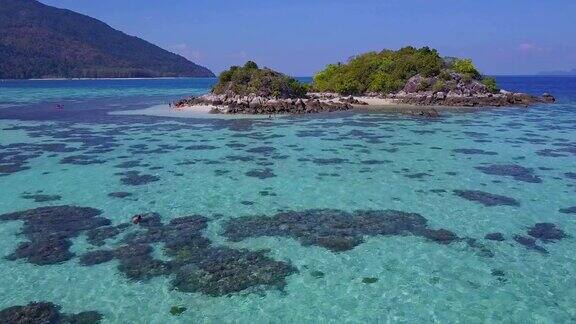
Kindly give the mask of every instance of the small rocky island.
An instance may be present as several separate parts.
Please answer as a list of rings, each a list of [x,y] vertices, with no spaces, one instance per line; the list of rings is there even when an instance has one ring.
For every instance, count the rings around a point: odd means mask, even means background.
[[[220,74],[218,82],[213,88],[211,93],[198,97],[183,99],[173,104],[176,109],[190,107],[209,106],[211,113],[244,114],[298,114],[328,112],[353,109],[351,103],[329,100],[321,100],[309,98],[307,94],[308,86],[302,84],[290,77],[267,68],[259,68],[256,63],[249,61],[242,67],[234,66]]]
[[[183,109],[187,107],[210,107],[210,113],[243,114],[299,114],[340,111],[364,107],[382,108],[397,107],[410,114],[434,117],[438,115],[436,107],[484,107],[527,106],[539,103],[554,103],[556,98],[546,93],[539,97],[523,93],[515,93],[500,89],[494,78],[483,76],[474,65],[471,60],[440,56],[437,51],[426,47],[420,48],[406,47],[396,51],[388,50],[363,54],[352,58],[346,63],[331,64],[315,75],[313,83],[309,85],[302,84],[290,77],[267,68],[260,69],[255,62],[248,62],[242,67],[235,66],[221,74],[211,93],[198,97],[187,98],[174,103],[175,109]]]

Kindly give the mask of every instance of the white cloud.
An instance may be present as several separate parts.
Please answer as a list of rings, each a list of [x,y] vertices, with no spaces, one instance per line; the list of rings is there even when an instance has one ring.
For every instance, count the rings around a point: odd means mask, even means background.
[[[170,46],[170,49],[176,53],[181,55],[190,60],[197,62],[202,61],[204,57],[203,53],[199,50],[193,48],[188,45],[189,44],[184,43],[181,43]]]
[[[535,44],[531,42],[524,42],[519,44],[517,49],[522,52],[532,52],[539,51],[542,49]]]

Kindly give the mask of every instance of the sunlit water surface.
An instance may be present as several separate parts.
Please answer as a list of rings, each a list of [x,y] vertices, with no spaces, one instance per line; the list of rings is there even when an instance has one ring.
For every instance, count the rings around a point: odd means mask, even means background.
[[[111,111],[145,108],[184,96],[207,92],[215,80],[33,81],[0,81],[0,215],[0,255],[9,257],[0,259],[0,309],[42,300],[62,306],[61,313],[100,312],[105,323],[208,323],[439,322],[488,322],[555,323],[576,321],[576,78],[500,77],[500,84],[505,88],[534,93],[551,92],[559,99],[555,105],[468,112],[443,112],[440,119],[426,120],[391,114],[354,112],[257,120],[188,119],[110,115]],[[88,239],[89,232],[101,226],[57,218],[65,209],[84,217],[83,211],[65,206],[92,207],[113,226],[129,223],[135,214],[158,213],[161,222],[151,227],[158,236],[141,244],[154,249],[144,257],[136,255],[91,265],[81,265],[83,254],[98,250],[114,251],[131,242],[130,235],[147,235],[146,226],[122,225],[120,233],[95,244]],[[204,242],[197,255],[188,248],[196,243],[170,248],[177,238],[170,235],[169,221],[186,216],[206,222],[195,232],[177,232],[177,237],[194,237]],[[256,255],[262,263],[252,262],[255,276],[244,276],[242,262],[230,262],[223,255],[239,259]],[[62,206],[52,209],[57,225],[42,222],[35,207]],[[192,289],[174,283],[179,271],[196,275]],[[60,235],[63,260],[55,261],[49,238]],[[140,275],[124,270],[123,262],[143,271]],[[162,262],[162,274],[151,270],[152,262]],[[172,306],[185,307],[180,315],[170,313]],[[369,227],[364,223],[369,214],[377,217]],[[397,215],[401,220],[393,223],[384,215]],[[293,211],[293,218],[281,220],[286,211]],[[25,218],[34,229],[26,232]],[[26,214],[5,214],[33,210]]]

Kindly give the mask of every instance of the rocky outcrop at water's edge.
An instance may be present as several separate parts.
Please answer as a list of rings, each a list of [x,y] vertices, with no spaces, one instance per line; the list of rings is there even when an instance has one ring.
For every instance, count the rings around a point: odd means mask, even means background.
[[[386,95],[385,97],[392,100],[396,103],[421,106],[446,106],[469,107],[493,107],[516,106],[527,106],[539,103],[554,103],[555,99],[552,95],[545,93],[539,97],[523,93],[516,93],[503,90],[492,91],[485,85],[477,80],[470,80],[459,74],[453,72],[448,80],[442,80],[438,78],[426,78],[419,75],[410,78],[402,90],[396,93]]]
[[[255,95],[243,96],[229,96],[225,94],[220,95],[212,94],[207,94],[202,96],[189,98],[178,101],[173,104],[176,109],[191,106],[208,106],[212,107],[211,113],[242,114],[265,114],[269,115],[278,114],[302,114],[326,112],[341,111],[349,110],[353,108],[352,104],[344,100],[323,100],[312,98],[301,98],[289,99],[269,98]]]

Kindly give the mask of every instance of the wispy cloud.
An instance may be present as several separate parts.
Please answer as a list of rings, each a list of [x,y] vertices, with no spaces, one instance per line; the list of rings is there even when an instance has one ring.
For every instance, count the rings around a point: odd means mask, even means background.
[[[204,54],[199,50],[193,48],[186,43],[181,43],[170,46],[170,49],[174,52],[181,55],[190,60],[198,62],[202,61],[204,57]]]
[[[532,42],[523,42],[519,44],[517,48],[519,51],[527,53],[531,52],[535,52],[543,50],[538,45]]]

